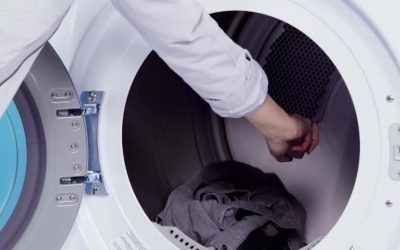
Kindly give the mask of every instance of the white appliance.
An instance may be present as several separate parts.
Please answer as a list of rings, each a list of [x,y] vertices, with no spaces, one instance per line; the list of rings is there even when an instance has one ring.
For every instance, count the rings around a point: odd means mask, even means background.
[[[25,140],[11,139],[14,144],[23,146],[7,156],[14,164],[10,176],[24,175],[26,180],[9,183],[9,189],[18,194],[2,196],[18,200],[10,205],[14,213],[9,212],[0,233],[0,249],[76,249],[204,249],[174,228],[163,228],[153,223],[169,192],[206,164],[214,161],[232,159],[246,162],[265,171],[277,173],[290,191],[302,202],[308,213],[306,229],[307,249],[336,250],[355,250],[400,249],[400,95],[400,34],[397,30],[399,2],[394,1],[351,0],[343,1],[287,0],[202,0],[203,5],[211,13],[218,13],[215,17],[231,36],[248,49],[267,66],[282,68],[282,64],[273,64],[281,58],[304,61],[304,70],[297,71],[303,81],[329,80],[323,87],[306,87],[309,94],[296,94],[293,88],[284,89],[282,103],[287,93],[293,93],[287,102],[320,96],[319,107],[304,106],[306,114],[317,113],[320,120],[321,143],[316,152],[302,160],[287,164],[278,164],[269,156],[263,137],[244,120],[222,119],[211,113],[205,104],[161,62],[131,25],[123,19],[108,1],[77,0],[64,22],[50,42],[42,51],[14,99],[17,110],[8,109],[11,128],[23,125],[22,132]],[[14,84],[0,86],[3,96],[19,87]],[[300,42],[291,51],[287,49],[296,35]],[[0,104],[3,108],[9,105],[10,94]],[[27,164],[21,167],[15,163],[26,158]],[[277,81],[287,81],[283,76],[276,75]],[[311,40],[320,48],[313,48]],[[285,33],[290,39],[285,44]],[[320,67],[321,71],[309,70]]]

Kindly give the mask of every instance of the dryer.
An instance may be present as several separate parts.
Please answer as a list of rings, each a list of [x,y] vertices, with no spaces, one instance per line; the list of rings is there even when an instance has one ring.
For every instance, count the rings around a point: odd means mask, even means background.
[[[302,202],[308,212],[305,249],[337,250],[400,249],[398,234],[400,230],[400,108],[399,34],[395,32],[398,19],[395,11],[398,4],[391,0],[384,4],[372,1],[224,0],[202,0],[204,6],[235,41],[247,48],[266,70],[271,82],[271,94],[290,112],[297,112],[321,122],[321,144],[315,153],[302,160],[278,165],[268,153],[263,137],[243,119],[223,119],[212,113],[206,104],[154,54],[134,28],[106,1],[77,0],[60,28],[48,44],[42,49],[28,75],[21,86],[6,84],[0,87],[0,93],[9,97],[0,101],[0,107],[8,108],[0,123],[2,157],[7,175],[0,185],[5,192],[0,193],[0,240],[0,249],[37,249],[205,249],[175,228],[162,227],[154,223],[155,216],[161,209],[169,192],[203,166],[216,161],[232,159],[248,163],[268,172],[276,172],[290,191]],[[10,105],[13,90],[19,88]]]

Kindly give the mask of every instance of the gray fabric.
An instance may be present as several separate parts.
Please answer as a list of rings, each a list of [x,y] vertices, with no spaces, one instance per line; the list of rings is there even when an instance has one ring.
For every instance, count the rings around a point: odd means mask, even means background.
[[[306,216],[304,208],[293,196],[289,194],[277,176],[273,174],[267,174],[246,164],[235,162],[223,162],[206,167],[184,184],[175,189],[170,195],[164,210],[158,215],[157,222],[166,226],[175,226],[194,240],[208,247],[224,250],[236,250],[255,229],[262,228],[267,237],[272,237],[285,230],[291,231],[290,235],[297,235],[287,240],[293,249],[300,246]]]

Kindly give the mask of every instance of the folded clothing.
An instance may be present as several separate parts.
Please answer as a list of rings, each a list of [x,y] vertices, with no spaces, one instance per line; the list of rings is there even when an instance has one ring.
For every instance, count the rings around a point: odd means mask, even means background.
[[[230,250],[249,249],[256,250],[257,240],[260,249],[270,250],[297,249],[303,246],[303,235],[306,216],[305,209],[285,188],[281,181],[275,174],[266,173],[246,164],[232,161],[228,161],[210,165],[201,169],[196,175],[191,178],[184,184],[176,188],[170,195],[164,210],[157,216],[157,223],[167,226],[175,226],[192,239],[207,247],[212,247],[218,250]]]

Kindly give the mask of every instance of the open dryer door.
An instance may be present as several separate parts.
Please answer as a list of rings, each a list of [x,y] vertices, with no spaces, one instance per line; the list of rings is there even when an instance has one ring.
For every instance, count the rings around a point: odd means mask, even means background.
[[[80,104],[80,99],[76,92],[67,72],[63,64],[50,45],[45,45],[11,104],[3,104],[8,105],[8,109],[1,119],[0,124],[1,140],[0,144],[1,170],[0,184],[1,188],[0,197],[0,249],[60,249],[71,228],[77,214],[84,191],[84,183],[87,179],[87,165],[88,161],[87,136],[84,114]],[[92,107],[97,108],[97,100],[91,96]],[[91,115],[95,113],[92,108]],[[89,97],[87,93],[84,97]]]

